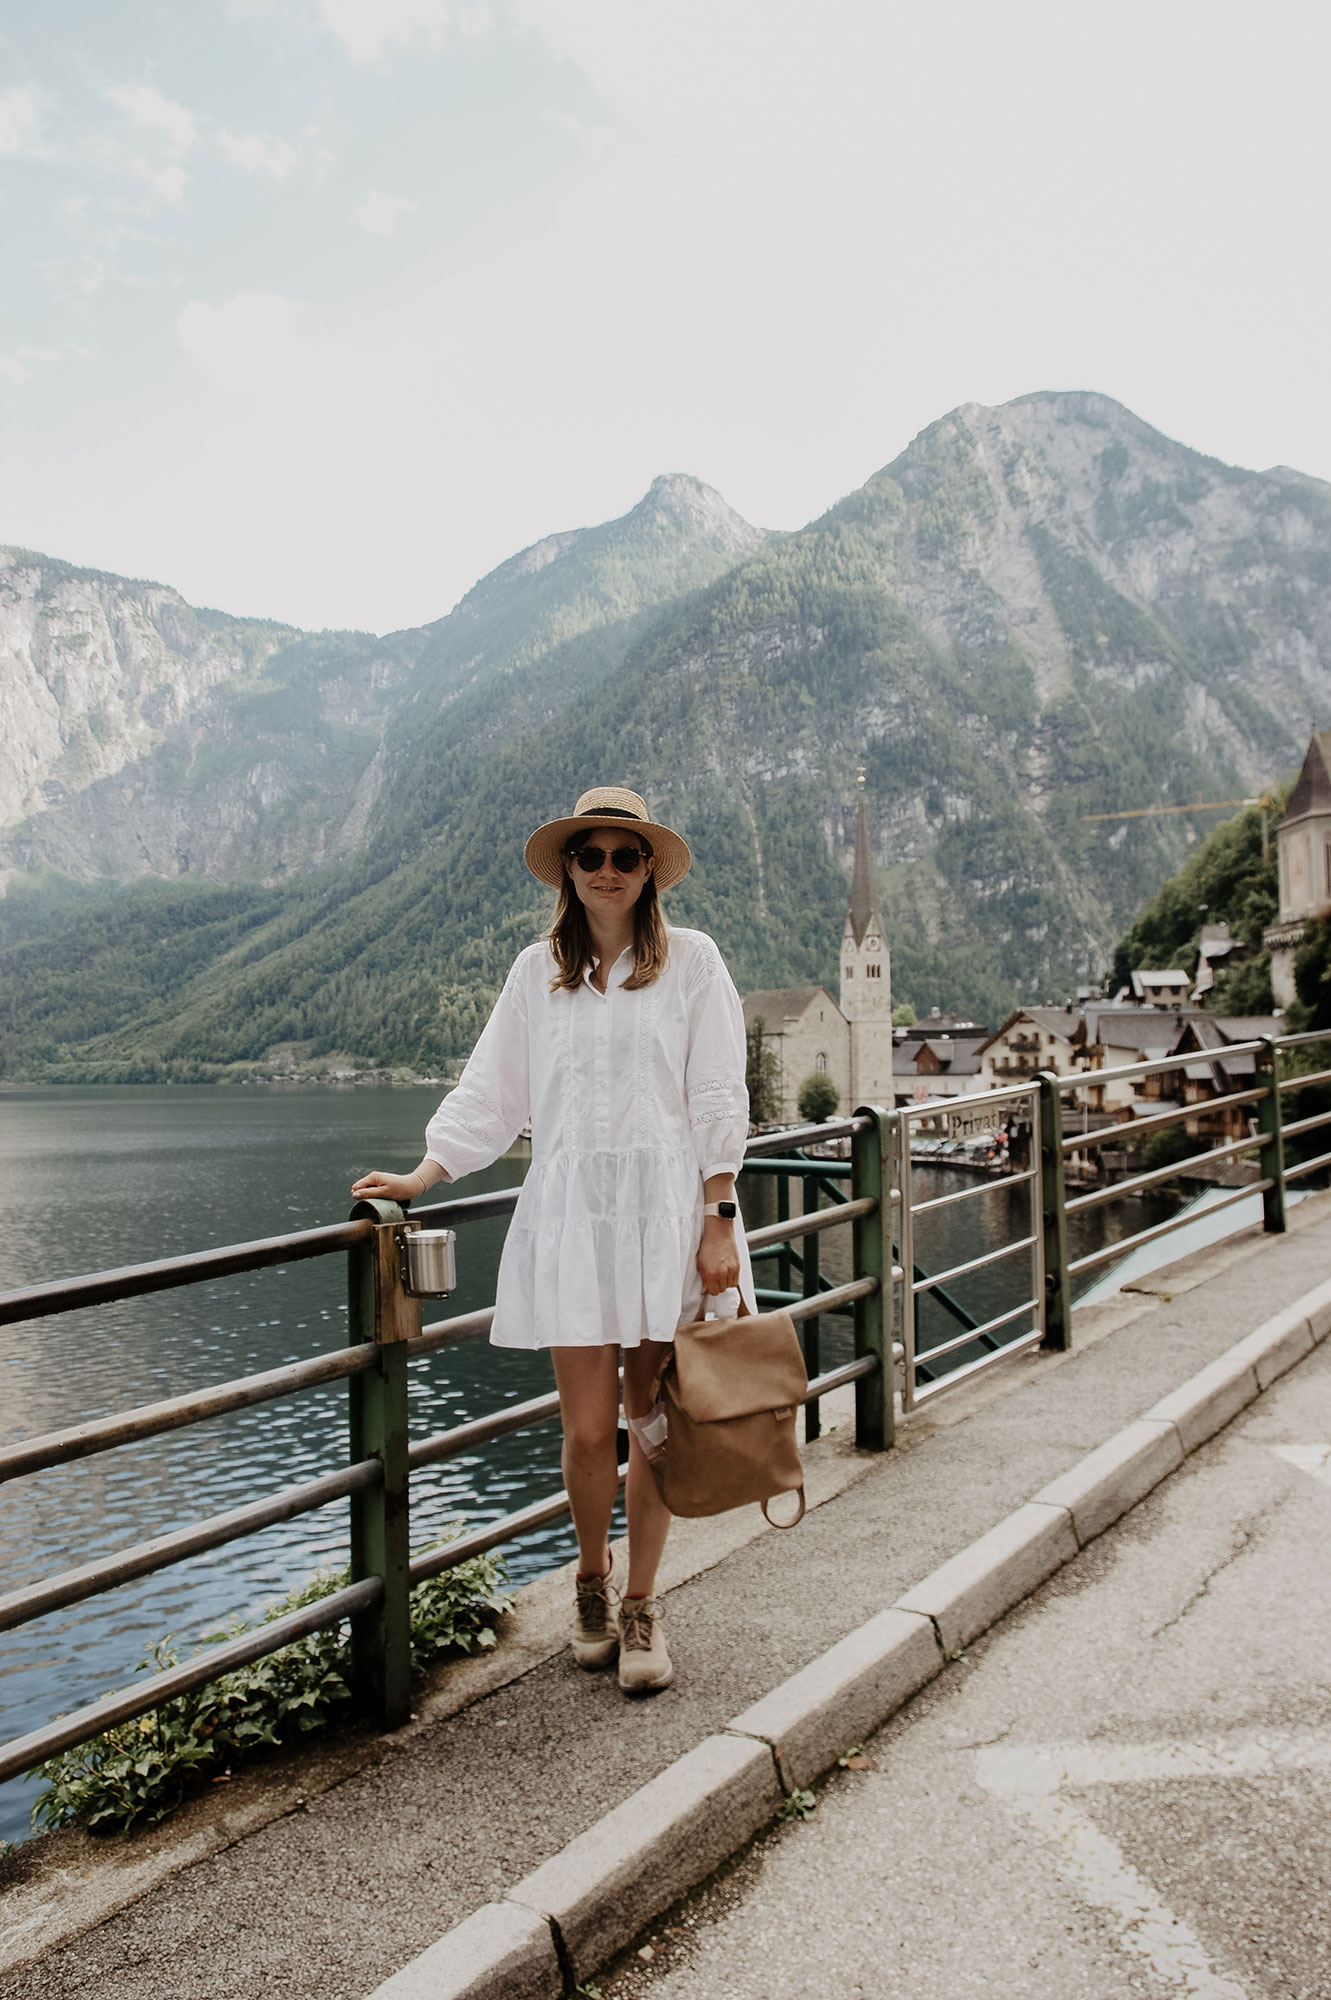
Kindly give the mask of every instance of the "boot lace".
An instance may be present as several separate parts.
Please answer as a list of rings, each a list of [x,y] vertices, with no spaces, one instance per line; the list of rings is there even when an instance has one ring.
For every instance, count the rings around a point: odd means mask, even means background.
[[[609,1574],[599,1577],[579,1578],[576,1583],[576,1613],[579,1626],[588,1635],[605,1635],[611,1620],[611,1598],[618,1595],[611,1586]]]
[[[655,1599],[625,1600],[621,1603],[620,1620],[620,1643],[623,1650],[651,1650],[654,1624],[660,1613]]]

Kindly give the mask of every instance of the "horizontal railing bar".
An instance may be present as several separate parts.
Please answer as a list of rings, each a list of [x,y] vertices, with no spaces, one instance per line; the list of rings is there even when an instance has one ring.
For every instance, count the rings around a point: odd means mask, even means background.
[[[1069,1214],[1086,1210],[1186,1173],[1190,1169],[1209,1161],[1219,1161],[1259,1149],[1263,1142],[1261,1137],[1250,1137],[1205,1150],[1184,1159],[1067,1200],[1065,1211]]]
[[[1331,1164],[1331,1151],[1309,1160],[1300,1162],[1291,1167],[1286,1167],[1284,1177],[1286,1181],[1295,1179]]]
[[[1172,1108],[1161,1113],[1112,1125],[1093,1132],[1065,1136],[1061,1142],[1064,1155],[1115,1142],[1130,1149],[1141,1136],[1186,1120],[1210,1115],[1220,1109],[1234,1107],[1264,1099],[1268,1094],[1264,1086],[1234,1093],[1188,1106]]]
[[[1331,1040],[1331,1030],[1311,1030],[1283,1035],[1275,1038],[1275,1046],[1280,1049],[1303,1045],[1316,1041]]]
[[[554,1392],[477,1419],[411,1445],[408,1452],[409,1465],[413,1470],[451,1458],[501,1435],[550,1420],[559,1414],[559,1395]],[[821,1388],[811,1385],[809,1395],[817,1395],[855,1379],[877,1365],[875,1357],[870,1356],[833,1372]],[[830,1293],[815,1295],[819,1309]],[[855,1283],[872,1287],[876,1280],[863,1280]],[[814,1317],[813,1313],[801,1312],[799,1318]]]
[[[796,1323],[841,1309],[856,1299],[870,1296],[878,1291],[880,1280],[875,1276],[867,1276],[843,1284],[826,1291],[795,1300],[786,1307],[792,1321]]]
[[[997,1329],[1026,1314],[1034,1312],[1037,1308],[1038,1301],[1031,1300],[967,1332],[950,1338],[946,1342],[924,1349],[917,1348],[915,1356],[916,1366],[932,1364],[936,1360],[991,1334]]]
[[[412,1358],[445,1347],[459,1344],[489,1331],[493,1321],[495,1308],[490,1307],[425,1326],[419,1335],[411,1336],[406,1343],[408,1357]]]
[[[426,1207],[413,1206],[410,1211],[411,1219],[429,1227],[455,1226],[512,1212],[522,1190],[519,1186],[436,1203]]]
[[[354,1246],[366,1236],[373,1225],[365,1220],[318,1228],[20,1288],[0,1294],[0,1325],[11,1324],[238,1273],[316,1257]]]
[[[1038,1169],[1032,1169],[1021,1173],[998,1175],[974,1185],[944,1196],[934,1198],[911,1206],[912,1216],[932,1211],[989,1193],[996,1188],[1008,1188],[1030,1182],[1038,1177]]]
[[[948,1372],[932,1383],[917,1385],[914,1394],[915,1406],[946,1390],[958,1386],[973,1375],[999,1363],[1039,1343],[1044,1336],[1038,1328],[1003,1345],[991,1352]],[[917,1362],[928,1357],[917,1356]]]
[[[796,1236],[807,1235],[868,1216],[876,1212],[878,1204],[875,1198],[866,1197],[840,1204],[835,1207],[801,1214],[769,1225],[761,1226],[747,1232],[746,1239],[751,1251],[782,1243]]]
[[[1193,1204],[1166,1221],[1122,1239],[1097,1251],[1070,1262],[1068,1266],[1069,1276],[1076,1276],[1101,1264],[1123,1258],[1136,1248],[1176,1229],[1214,1214],[1236,1202],[1269,1189],[1274,1184],[1270,1177],[1230,1192],[1202,1209]]]
[[[807,1124],[760,1135],[748,1140],[744,1155],[745,1162],[771,1154],[777,1154],[814,1143],[821,1143],[853,1135],[871,1129],[871,1120],[866,1117],[852,1117],[818,1124]],[[816,1161],[808,1164],[820,1167],[829,1163]]]
[[[1237,1055],[1259,1053],[1265,1045],[1260,1039],[1237,1043],[1226,1043],[1214,1050],[1198,1050],[1113,1068],[1072,1073],[1056,1076],[1055,1082],[1060,1091],[1083,1088],[1101,1088],[1105,1082],[1122,1083],[1181,1069],[1187,1066],[1230,1058]]]
[[[985,1092],[965,1093],[955,1097],[940,1097],[924,1104],[899,1107],[898,1115],[905,1120],[941,1116],[954,1107],[963,1108],[968,1116],[975,1110],[1010,1101],[1019,1097],[1029,1097],[1038,1092],[1038,1082],[1033,1078],[1022,1083],[1000,1086]]]
[[[47,1433],[0,1448],[0,1482],[183,1427],[239,1409],[329,1383],[360,1372],[376,1363],[377,1348],[368,1342],[236,1380],[88,1422],[63,1431]]]
[[[917,1294],[925,1293],[944,1282],[965,1275],[1024,1249],[1032,1247],[1038,1238],[1032,1233],[967,1262],[921,1280],[912,1280],[912,1291]]]
[[[803,1400],[806,1404],[820,1398],[845,1385],[877,1371],[880,1364],[877,1354],[866,1354],[855,1359],[811,1380]]]
[[[0,1783],[18,1775],[117,1724],[140,1716],[161,1704],[376,1604],[383,1597],[383,1579],[374,1575],[193,1657],[190,1661],[145,1678],[26,1735],[0,1746]]]
[[[794,1158],[764,1158],[744,1162],[742,1172],[751,1175],[777,1175],[786,1174],[825,1178],[851,1178],[853,1171],[852,1162],[835,1159],[812,1161]]]
[[[94,1562],[0,1596],[0,1632],[11,1628],[283,1521],[316,1509],[383,1481],[382,1463],[376,1457],[276,1492],[264,1499],[127,1548]]]
[[[480,1529],[412,1559],[409,1566],[409,1583],[413,1587],[501,1544],[518,1539],[526,1533],[570,1513],[570,1501],[566,1491],[562,1490],[545,1499],[501,1518]],[[618,1483],[622,1485],[628,1470],[627,1464],[618,1467]]]
[[[560,1413],[558,1392],[550,1393],[491,1413],[410,1445],[408,1452],[409,1467],[413,1470],[451,1458],[499,1436],[546,1421]]]
[[[1278,1088],[1282,1091],[1294,1091],[1331,1081],[1331,1068],[1323,1070],[1279,1079]]]
[[[1286,1140],[1331,1123],[1331,1111],[1327,1111],[1283,1124],[1283,1136]]]

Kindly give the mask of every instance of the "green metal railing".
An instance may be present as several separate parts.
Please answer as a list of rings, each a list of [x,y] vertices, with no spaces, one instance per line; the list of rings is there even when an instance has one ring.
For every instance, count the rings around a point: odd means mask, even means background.
[[[1254,1058],[1253,1086],[1069,1135],[1064,1114],[1083,1097],[1186,1068],[1178,1057],[1062,1077],[1049,1073],[962,1100],[969,1125],[1004,1122],[1026,1133],[1026,1150],[1005,1175],[943,1196],[922,1195],[911,1159],[919,1125],[955,1113],[956,1099],[766,1133],[747,1145],[745,1175],[775,1177],[777,1219],[747,1232],[754,1265],[775,1265],[775,1283],[759,1290],[760,1305],[785,1304],[801,1330],[809,1376],[805,1438],[818,1436],[820,1398],[853,1382],[857,1446],[879,1452],[894,1442],[894,1377],[899,1366],[902,1411],[1022,1351],[1071,1347],[1073,1283],[1197,1218],[1192,1208],[1073,1259],[1068,1218],[1164,1184],[1184,1169],[1257,1155],[1257,1177],[1211,1202],[1208,1215],[1261,1193],[1265,1230],[1283,1231],[1288,1184],[1331,1168],[1331,1150],[1291,1160],[1309,1135],[1331,1125],[1331,1108],[1286,1120],[1285,1099],[1331,1085],[1331,1068],[1295,1073],[1290,1066],[1331,1033],[1311,1032],[1199,1052],[1190,1062]],[[351,1582],[343,1589],[0,1747],[0,1781],[308,1633],[350,1620],[355,1703],[385,1728],[406,1720],[410,1696],[409,1594],[418,1582],[568,1515],[568,1495],[559,1491],[424,1553],[410,1553],[410,1487],[413,1473],[558,1416],[558,1395],[548,1393],[412,1442],[408,1430],[408,1368],[418,1357],[488,1333],[492,1307],[425,1325],[400,1276],[400,1236],[408,1220],[393,1203],[359,1203],[346,1223],[0,1294],[0,1325],[345,1251],[350,1321],[346,1348],[0,1448],[0,1483],[343,1379],[348,1382],[349,1465],[1,1596],[0,1630],[8,1629],[269,1526],[344,1499],[350,1504]],[[914,1239],[920,1218],[982,1198],[996,1186],[1028,1188],[1026,1219],[1009,1239],[933,1274],[917,1264]],[[1067,1161],[1242,1109],[1251,1117],[1247,1134],[1120,1181],[1068,1193]],[[1017,1257],[1026,1260],[1021,1304],[978,1322],[950,1286]],[[454,1227],[513,1212],[519,1188],[418,1208],[409,1222]],[[819,1266],[824,1233],[850,1225],[852,1277],[834,1284]],[[838,1314],[853,1322],[852,1359],[822,1371],[821,1323]],[[958,1330],[921,1349],[917,1339],[920,1302],[932,1298]]]
[[[323,1628],[350,1621],[353,1695],[358,1710],[389,1729],[407,1720],[410,1707],[409,1595],[414,1585],[569,1514],[568,1495],[560,1491],[415,1557],[410,1546],[411,1474],[558,1416],[558,1396],[550,1393],[413,1441],[408,1430],[409,1364],[427,1354],[486,1334],[493,1318],[492,1307],[422,1326],[420,1302],[406,1292],[401,1273],[401,1235],[412,1224],[455,1227],[513,1212],[520,1188],[437,1203],[408,1217],[394,1203],[358,1202],[348,1223],[14,1290],[0,1296],[0,1324],[9,1324],[345,1251],[349,1310],[348,1345],[342,1349],[0,1448],[0,1483],[345,1379],[348,1384],[349,1465],[0,1596],[0,1632],[341,1499],[349,1501],[350,1584],[327,1597],[133,1684],[0,1747],[0,1782],[159,1704]],[[777,1222],[748,1232],[755,1258],[783,1257],[801,1270],[803,1290],[788,1301],[805,1340],[810,1374],[805,1432],[815,1435],[820,1397],[854,1382],[857,1443],[878,1451],[892,1440],[891,1379],[883,1364],[888,1314],[883,1275],[893,1267],[884,1242],[888,1210],[881,1198],[887,1115],[870,1107],[854,1115],[751,1140],[745,1167],[778,1174],[786,1194]],[[848,1224],[853,1232],[852,1277],[831,1286],[818,1276],[818,1245],[825,1230]],[[817,1324],[829,1314],[853,1317],[854,1345],[850,1361],[819,1373]],[[850,1141],[851,1160],[819,1159],[803,1149]],[[790,1178],[802,1181],[805,1208],[789,1214]],[[819,1193],[832,1190],[834,1206],[819,1208]]]

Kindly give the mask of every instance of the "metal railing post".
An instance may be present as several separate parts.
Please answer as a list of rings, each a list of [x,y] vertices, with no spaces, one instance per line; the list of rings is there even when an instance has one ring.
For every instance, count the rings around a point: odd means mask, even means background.
[[[1040,1346],[1049,1351],[1067,1351],[1072,1347],[1071,1324],[1072,1311],[1064,1159],[1062,1145],[1062,1100],[1055,1074],[1046,1070],[1039,1075],[1038,1132],[1032,1135],[1038,1142],[1040,1177],[1042,1253],[1045,1292],[1044,1336]]]
[[[1264,1086],[1267,1094],[1258,1104],[1258,1128],[1263,1141],[1259,1157],[1259,1177],[1271,1180],[1272,1185],[1263,1191],[1263,1222],[1266,1233],[1284,1233],[1286,1229],[1286,1192],[1281,1103],[1278,1078],[1278,1059],[1274,1037],[1262,1037],[1262,1050],[1254,1058],[1257,1084]]]
[[[895,1141],[892,1159],[891,1185],[898,1193],[897,1254],[901,1269],[899,1282],[894,1272],[894,1285],[900,1282],[900,1337],[902,1349],[902,1411],[905,1416],[914,1412],[916,1396],[916,1322],[914,1276],[915,1271],[912,1166],[910,1151],[912,1125],[908,1112],[902,1108],[894,1114]]]
[[[385,1729],[398,1728],[409,1719],[411,1688],[407,1342],[421,1331],[420,1303],[405,1292],[400,1269],[401,1209],[389,1201],[358,1202],[351,1219],[371,1215],[376,1225],[369,1239],[348,1252],[349,1342],[374,1341],[378,1364],[353,1378],[350,1384],[350,1450],[352,1463],[374,1456],[383,1465],[383,1480],[351,1497],[351,1582],[378,1576],[385,1586],[379,1603],[351,1619],[352,1691],[357,1707]]]
[[[802,1241],[802,1291],[806,1298],[815,1295],[820,1288],[820,1236],[814,1233],[805,1235]],[[820,1371],[820,1321],[815,1317],[804,1322],[802,1328],[804,1358],[807,1372],[812,1380]],[[802,1186],[802,1212],[809,1214],[817,1211],[819,1204],[819,1184],[817,1178],[805,1177]],[[805,1406],[805,1440],[812,1443],[820,1434],[821,1428],[819,1404],[816,1399]]]
[[[879,1452],[894,1443],[894,1410],[890,1303],[892,1261],[889,1163],[887,1158],[891,1134],[890,1114],[877,1106],[860,1106],[854,1115],[872,1120],[870,1127],[852,1136],[852,1198],[870,1197],[878,1204],[874,1213],[853,1221],[853,1275],[877,1277],[878,1285],[873,1295],[856,1300],[854,1311],[854,1350],[856,1358],[870,1354],[877,1356],[878,1368],[855,1381],[856,1447]]]

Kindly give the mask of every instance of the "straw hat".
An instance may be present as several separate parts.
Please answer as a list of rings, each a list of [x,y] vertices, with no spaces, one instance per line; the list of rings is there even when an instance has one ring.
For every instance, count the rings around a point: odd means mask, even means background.
[[[527,839],[524,854],[527,867],[539,880],[557,888],[564,878],[563,855],[569,841],[581,829],[638,822],[655,858],[654,876],[658,890],[665,890],[682,879],[691,866],[691,852],[686,842],[669,828],[651,821],[644,799],[627,788],[613,786],[590,789],[578,799],[573,815],[543,824]]]

